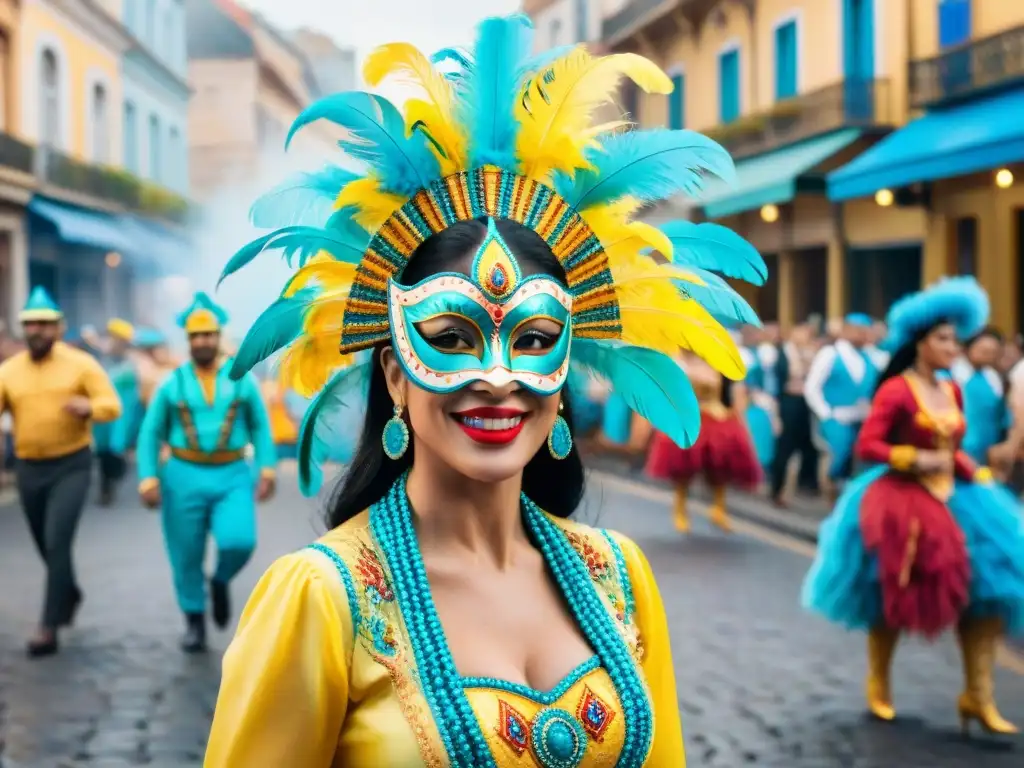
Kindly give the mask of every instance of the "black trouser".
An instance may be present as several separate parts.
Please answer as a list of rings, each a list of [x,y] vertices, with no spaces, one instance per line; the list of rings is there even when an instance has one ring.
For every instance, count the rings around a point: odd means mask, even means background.
[[[16,465],[17,486],[22,506],[35,544],[46,565],[47,573],[44,605],[41,623],[43,627],[56,628],[69,623],[80,593],[75,578],[72,557],[72,547],[78,523],[85,504],[91,479],[92,461],[91,449],[86,448],[72,454],[54,459],[33,461],[19,460]]]
[[[112,493],[117,483],[123,479],[127,470],[127,462],[124,456],[106,451],[99,451],[97,455],[100,473],[101,491],[106,495]]]
[[[776,444],[776,449],[771,474],[771,493],[773,498],[778,497],[785,486],[787,470],[790,459],[796,453],[800,453],[800,464],[798,476],[798,486],[803,490],[817,491],[819,487],[818,478],[818,452],[813,443],[811,431],[811,417],[809,408],[803,396],[783,394],[779,401],[780,418],[782,429]]]

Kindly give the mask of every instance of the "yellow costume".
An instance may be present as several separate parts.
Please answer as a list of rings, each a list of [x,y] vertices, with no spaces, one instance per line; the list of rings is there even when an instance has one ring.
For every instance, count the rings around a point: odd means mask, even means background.
[[[372,533],[368,512],[320,538],[317,546],[280,558],[266,573],[254,591],[240,621],[237,635],[224,659],[223,678],[205,764],[207,768],[278,768],[282,766],[366,768],[450,765],[420,685],[409,632],[398,607],[390,568]],[[644,766],[684,768],[685,760],[666,618],[656,583],[642,552],[629,539],[550,516],[590,571],[591,581],[645,680],[656,725]],[[614,683],[596,657],[569,674],[555,690],[547,694],[498,680],[464,679],[465,692],[497,766],[541,766],[530,748],[528,732],[542,710],[559,709],[575,714],[586,730],[586,747],[578,768],[615,767],[626,732]]]

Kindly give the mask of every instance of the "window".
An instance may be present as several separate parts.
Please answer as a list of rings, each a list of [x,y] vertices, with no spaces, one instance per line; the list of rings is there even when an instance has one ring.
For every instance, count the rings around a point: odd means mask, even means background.
[[[782,100],[796,96],[798,89],[798,72],[799,60],[797,26],[796,20],[790,20],[775,28],[775,100]]]
[[[668,115],[669,128],[676,130],[684,128],[686,123],[685,116],[685,75],[681,73],[677,73],[672,76],[673,90],[668,98],[669,116]]]
[[[161,147],[160,124],[159,118],[155,115],[151,115],[149,121],[149,177],[156,181],[160,181],[162,176],[162,158]]]
[[[562,34],[562,24],[560,19],[553,19],[550,23],[550,34],[549,47],[555,47],[562,44],[561,40]]]
[[[577,30],[576,39],[577,42],[586,42],[589,38],[589,0],[576,0],[575,4],[576,16],[576,26]]]
[[[739,51],[737,47],[719,54],[719,74],[720,122],[724,124],[736,120],[740,114],[740,86]]]
[[[969,40],[971,35],[972,9],[971,0],[939,0],[939,42],[940,48],[956,46]]]
[[[978,242],[978,234],[977,219],[973,217],[966,217],[956,220],[954,225],[956,269],[956,275],[976,275],[976,262]]]
[[[61,144],[61,112],[60,95],[61,85],[58,59],[56,54],[51,48],[45,48],[42,53],[40,65],[41,97],[40,129],[39,134],[41,143],[46,146],[59,148]]]
[[[92,145],[92,157],[95,162],[102,164],[109,162],[109,124],[107,91],[104,85],[96,82],[92,88],[91,99]]]
[[[169,134],[168,154],[170,159],[170,172],[167,181],[172,188],[179,188],[185,165],[182,155],[182,151],[180,134],[177,128],[172,127]]]
[[[139,142],[137,118],[137,112],[135,106],[132,102],[126,101],[124,107],[124,145],[125,165],[128,170],[137,175],[139,171]]]

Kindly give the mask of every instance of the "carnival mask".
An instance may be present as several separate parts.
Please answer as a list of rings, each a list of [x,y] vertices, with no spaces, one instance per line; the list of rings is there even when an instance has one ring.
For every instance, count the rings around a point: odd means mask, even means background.
[[[408,288],[389,280],[388,307],[393,347],[406,374],[421,388],[440,394],[450,393],[477,380],[501,387],[513,381],[543,396],[560,391],[568,375],[571,334],[571,296],[556,280],[543,274],[524,279],[514,256],[498,232],[493,219],[488,219],[488,231],[472,262],[469,276],[456,272],[436,274]],[[471,349],[443,350],[426,338],[417,326],[438,317],[450,317],[473,329]],[[541,316],[560,326],[555,342],[539,352],[520,350],[517,343],[530,332],[527,324]]]

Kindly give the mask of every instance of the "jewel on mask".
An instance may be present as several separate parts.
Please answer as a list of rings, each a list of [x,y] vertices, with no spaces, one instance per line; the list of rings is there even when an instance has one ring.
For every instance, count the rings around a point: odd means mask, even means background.
[[[498,231],[494,219],[489,219],[487,232],[474,258],[470,273],[473,280],[486,295],[490,301],[503,301],[514,293],[522,278],[521,272],[515,258]]]

